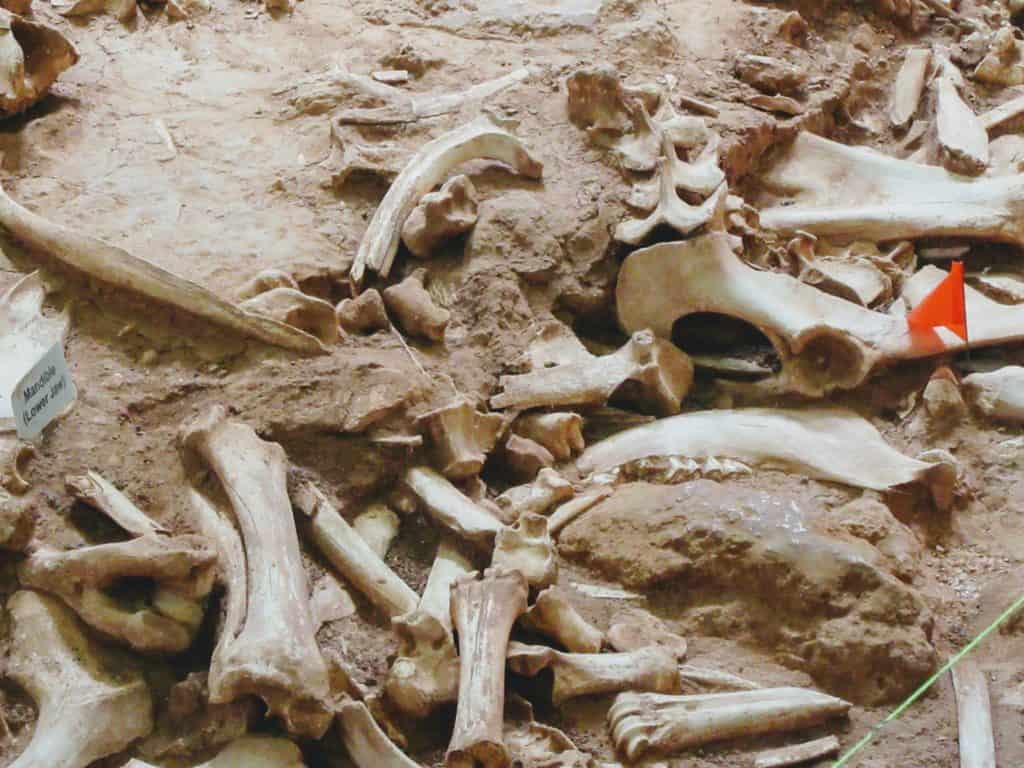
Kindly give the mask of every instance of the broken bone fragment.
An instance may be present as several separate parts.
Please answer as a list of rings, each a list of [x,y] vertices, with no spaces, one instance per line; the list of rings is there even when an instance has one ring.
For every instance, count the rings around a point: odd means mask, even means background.
[[[496,500],[499,506],[517,516],[526,513],[542,515],[547,513],[552,507],[573,497],[574,493],[573,486],[552,468],[542,468],[531,484],[513,487],[498,496]]]
[[[126,658],[101,646],[90,638],[74,614],[57,600],[31,591],[24,590],[14,593],[7,605],[13,624],[7,672],[36,702],[39,713],[31,741],[18,758],[11,763],[11,768],[85,768],[101,758],[120,752],[135,740],[149,734],[153,727],[151,694],[141,673]]]
[[[521,175],[535,179],[542,177],[542,164],[531,156],[524,145],[512,134],[483,117],[464,126],[453,130],[424,145],[409,162],[393,183],[378,207],[364,235],[350,272],[351,279],[357,285],[362,285],[367,268],[383,278],[388,276],[397,251],[403,225],[421,198],[443,180],[451,170],[465,162],[476,159],[489,159],[502,162]]]
[[[510,768],[511,756],[503,738],[505,694],[505,666],[510,633],[517,618],[526,610],[528,587],[521,573],[490,568],[479,578],[473,573],[456,579],[452,586],[452,618],[458,637],[460,665],[458,701],[454,728],[445,758],[445,768]]]
[[[5,9],[0,9],[0,70],[4,73],[0,77],[0,112],[9,115],[23,112],[44,97],[50,87],[62,73],[78,61],[78,54],[74,46],[55,28],[48,25],[28,20]]]
[[[335,309],[337,320],[341,328],[348,332],[364,334],[387,329],[390,324],[384,302],[379,292],[375,288],[371,288],[352,298],[342,300]]]
[[[487,510],[472,501],[441,475],[428,467],[414,467],[407,471],[404,477],[404,483],[420,500],[428,516],[445,529],[481,547],[490,547],[499,531],[504,528],[503,523]]]
[[[958,737],[961,768],[996,768],[996,753],[991,708],[987,681],[984,673],[975,661],[969,659],[952,668],[952,676],[957,704],[958,720]]]
[[[679,661],[685,659],[688,649],[688,645],[686,639],[673,632],[661,621],[649,613],[631,612],[618,617],[607,632],[608,643],[615,651],[624,652],[636,650],[643,647],[656,646],[665,650]]]
[[[547,449],[558,462],[565,461],[582,452],[585,446],[582,430],[584,421],[580,414],[569,412],[554,413],[528,413],[519,417],[513,422],[512,431],[538,443]]]
[[[525,628],[543,635],[556,641],[570,652],[595,654],[600,652],[604,641],[604,634],[582,617],[572,604],[565,589],[557,586],[551,586],[539,593],[533,605],[523,616],[520,622]]]
[[[978,117],[963,99],[958,90],[955,78],[943,74],[937,80],[936,133],[943,165],[950,171],[970,175],[978,175],[985,171],[989,164],[990,158],[988,133]]]
[[[216,477],[231,509],[226,511],[193,486],[193,502],[204,519],[203,528],[214,531],[224,562],[228,587],[228,613],[211,660],[209,680],[211,702],[226,703],[250,694],[263,699],[271,715],[281,716],[289,732],[320,737],[331,723],[325,704],[329,690],[327,666],[316,643],[308,586],[287,486],[287,459],[280,445],[261,440],[250,426],[228,417],[226,409],[215,405],[185,426],[180,439],[185,466],[208,467]]]
[[[351,760],[357,768],[421,768],[418,764],[405,755],[388,737],[377,723],[365,703],[348,699],[339,706],[336,718],[338,723],[342,741]]]
[[[736,75],[743,81],[764,93],[773,94],[793,95],[799,93],[807,81],[807,73],[801,68],[771,57],[745,54],[737,57],[734,68]]]
[[[290,288],[294,290],[300,290],[299,284],[291,274],[283,270],[277,269],[267,269],[260,272],[244,284],[238,294],[238,298],[243,301],[254,298],[260,295],[277,288]]]
[[[851,707],[849,702],[811,690],[796,688],[773,688],[745,692],[675,696],[650,693],[623,693],[618,696],[608,715],[611,737],[617,750],[630,761],[649,753],[668,754],[713,742],[745,736],[800,730],[818,725],[834,717],[845,715]]]
[[[419,609],[405,616],[393,618],[392,626],[399,640],[398,655],[391,667],[384,685],[385,694],[397,709],[410,717],[419,718],[428,717],[438,706],[457,701],[459,675],[459,659],[450,630],[429,612]]]
[[[475,187],[466,175],[458,175],[446,181],[438,191],[426,194],[412,211],[402,227],[402,240],[411,252],[419,258],[428,258],[439,244],[446,240],[469,231],[477,221],[477,203]]]
[[[435,461],[443,475],[452,479],[465,479],[479,474],[488,455],[495,445],[505,422],[500,414],[481,414],[466,398],[460,397],[445,405],[422,415],[416,420],[416,426],[428,437]]]
[[[760,690],[762,686],[749,680],[721,670],[689,664],[681,664],[679,669],[683,693],[690,693],[724,692],[750,690]]]
[[[539,443],[517,434],[510,434],[502,449],[503,463],[513,477],[521,480],[530,481],[537,477],[540,471],[553,465],[555,461],[551,453]]]
[[[513,765],[517,768],[575,768],[592,768],[597,765],[592,756],[578,749],[565,733],[555,728],[535,721],[530,710],[524,721],[511,723],[505,728],[504,738],[513,758]]]
[[[1024,84],[1024,45],[1016,38],[1010,25],[1005,25],[992,36],[989,51],[975,68],[973,75],[975,80],[992,85],[1013,86]]]
[[[146,535],[129,541],[90,546],[66,552],[43,548],[36,551],[17,568],[22,585],[52,593],[64,601],[90,626],[140,651],[154,653],[177,653],[188,649],[198,632],[204,615],[204,601],[213,586],[216,554],[203,537],[186,535],[173,537]],[[141,578],[152,580],[156,586],[148,604],[141,607],[124,603],[108,594],[122,579]]]
[[[367,544],[377,557],[381,559],[385,558],[400,528],[400,520],[397,514],[385,504],[375,503],[369,506],[353,520],[352,527]]]
[[[760,752],[755,755],[753,762],[754,768],[784,768],[789,766],[808,763],[836,753],[840,750],[840,742],[834,735],[798,744]]]
[[[967,407],[963,399],[956,376],[948,367],[942,367],[933,374],[926,386],[922,397],[927,413],[934,424],[941,426],[949,426],[961,420],[967,414]]]
[[[301,751],[295,743],[287,739],[261,735],[245,735],[232,741],[215,756],[209,760],[196,765],[195,768],[260,768],[306,768]],[[135,758],[128,762],[124,768],[158,768]]]
[[[533,677],[545,669],[551,669],[555,678],[551,701],[558,706],[578,696],[605,694],[627,691],[651,691],[663,693],[678,692],[680,683],[676,659],[663,649],[651,646],[624,653],[565,653],[546,647],[512,642],[509,647],[508,658],[509,669],[518,674]]]
[[[575,405],[603,405],[624,384],[630,381],[630,398],[646,409],[663,416],[678,413],[683,399],[689,391],[693,378],[693,367],[688,357],[675,346],[656,337],[650,331],[636,329],[630,340],[615,353],[599,357],[593,356],[524,374],[503,376],[500,381],[502,391],[490,400],[494,408],[517,408],[521,409]]]
[[[78,500],[89,505],[102,512],[115,523],[129,533],[138,536],[168,534],[169,531],[140,510],[130,499],[97,472],[89,471],[85,475],[65,477],[65,487]]]
[[[424,588],[420,599],[419,610],[432,615],[450,634],[452,630],[451,610],[450,605],[452,583],[460,576],[470,573],[475,570],[472,563],[460,550],[450,535],[443,535],[439,544]]]
[[[434,341],[443,341],[445,332],[450,319],[450,312],[442,307],[438,306],[424,286],[426,270],[419,269],[400,283],[384,290],[383,299],[388,311],[402,330],[411,335],[425,338]]]
[[[529,513],[523,513],[514,525],[504,528],[497,534],[492,563],[493,567],[503,570],[515,570],[522,574],[530,588],[543,589],[552,585],[557,580],[558,568],[554,544],[548,529],[548,519],[540,515]]]
[[[553,536],[558,534],[561,530],[575,520],[612,493],[612,488],[603,487],[585,492],[558,507],[549,517],[549,530]]]
[[[927,48],[911,48],[906,53],[894,85],[889,106],[889,115],[891,123],[897,128],[902,129],[908,126],[917,112],[923,91],[929,65],[931,61],[931,50]]]
[[[330,303],[308,295],[294,288],[288,287],[276,287],[245,300],[238,305],[240,310],[253,314],[266,316],[314,336],[326,345],[337,343],[339,337],[339,324],[334,308]]]
[[[985,415],[999,421],[1010,423],[1024,423],[1024,366],[1007,366],[990,372],[969,374],[963,381],[963,387],[974,406]]]

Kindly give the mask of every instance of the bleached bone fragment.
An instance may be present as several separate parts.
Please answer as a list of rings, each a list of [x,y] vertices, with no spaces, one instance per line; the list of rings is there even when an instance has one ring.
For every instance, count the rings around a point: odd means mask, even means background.
[[[1009,100],[980,115],[980,120],[987,130],[991,133],[1000,128],[1005,124],[1018,118],[1024,113],[1024,96],[1020,96]]]
[[[387,736],[381,729],[364,703],[348,699],[338,707],[337,719],[342,739],[349,757],[357,768],[420,768],[420,766],[403,753]]]
[[[812,690],[796,688],[773,688],[745,692],[675,696],[646,693],[621,693],[609,711],[608,720],[612,739],[618,751],[630,760],[635,760],[647,753],[667,754],[712,742],[745,736],[799,730],[816,726],[834,717],[845,715],[851,707],[850,703]]]
[[[178,653],[188,648],[196,636],[204,615],[204,600],[213,587],[213,567],[216,555],[203,538],[196,536],[167,537],[148,535],[129,541],[91,546],[67,552],[41,548],[19,565],[18,574],[22,585],[49,592],[59,597],[92,627],[140,651],[163,653]],[[109,596],[106,590],[125,577],[151,579],[156,585],[150,604],[144,606],[126,605]]]
[[[609,132],[619,134],[627,132],[631,124],[629,95],[625,90],[615,69],[606,65],[576,70],[566,81],[568,112],[570,120],[579,127],[594,133]]]
[[[397,324],[407,333],[436,341],[443,341],[446,328],[450,319],[449,311],[437,305],[424,286],[426,270],[418,269],[400,283],[384,290],[383,299],[388,311],[395,319]]]
[[[294,290],[299,290],[299,285],[292,275],[280,269],[267,269],[260,272],[243,285],[238,294],[240,300],[250,299],[277,288],[290,288]]]
[[[468,498],[444,477],[428,467],[414,467],[406,472],[404,483],[421,501],[428,515],[444,528],[477,545],[489,547],[497,534],[504,526],[495,516]]]
[[[485,414],[478,412],[471,402],[462,396],[445,405],[422,415],[416,421],[417,428],[427,436],[437,464],[445,476],[452,479],[465,479],[479,474],[488,455],[495,445],[505,421],[499,414]]]
[[[1012,86],[1024,84],[1024,46],[1014,36],[1012,27],[1008,25],[1003,27],[993,36],[989,51],[975,69],[973,76],[975,80],[993,85]]]
[[[389,699],[398,710],[411,717],[425,718],[440,705],[456,701],[459,677],[459,661],[450,630],[430,613],[421,609],[392,620],[392,627],[399,639],[398,655],[391,667],[383,689]]]
[[[913,119],[919,107],[931,58],[931,50],[927,48],[911,48],[907,52],[894,85],[889,106],[889,117],[893,126],[900,129],[906,128]]]
[[[893,289],[892,280],[867,259],[835,259],[826,257],[817,258],[805,263],[799,277],[801,281],[833,295],[866,307],[871,307],[884,301],[891,297]]]
[[[555,640],[571,652],[593,654],[599,653],[604,641],[604,634],[584,619],[573,606],[564,589],[557,586],[552,586],[540,592],[534,604],[522,618],[520,623],[525,627]]]
[[[554,458],[546,448],[536,442],[517,434],[510,434],[503,447],[502,452],[504,463],[515,478],[529,480],[535,478],[542,469],[551,467],[554,463]]]
[[[590,448],[578,459],[577,466],[585,473],[608,472],[629,462],[653,456],[681,456],[698,459],[714,456],[733,458],[751,465],[782,469],[810,477],[879,491],[914,482],[923,482],[937,497],[948,491],[955,479],[955,472],[948,465],[911,459],[889,445],[871,423],[851,411],[839,408],[814,407],[795,409],[753,408],[696,412],[665,419],[621,433]]]
[[[837,753],[841,745],[835,736],[828,736],[819,739],[799,744],[761,752],[754,755],[754,768],[778,768],[810,762]]]
[[[103,513],[124,530],[136,536],[155,536],[159,534],[169,534],[168,530],[154,521],[112,484],[95,471],[89,471],[85,475],[65,477],[65,484],[68,491],[77,499],[95,508]]]
[[[578,413],[565,412],[563,413],[528,413],[517,418],[512,425],[512,431],[543,445],[558,462],[565,461],[584,451],[585,444],[582,432],[583,418]]]
[[[9,768],[84,768],[101,758],[121,751],[135,740],[147,735],[153,727],[151,694],[142,675],[127,659],[104,648],[88,637],[74,614],[55,599],[30,591],[19,591],[12,596],[7,605],[13,624],[10,655],[7,661],[7,674],[27,691],[37,704],[39,712],[31,742]]]
[[[44,97],[50,87],[62,73],[78,61],[78,54],[74,46],[55,28],[45,24],[30,21],[5,9],[0,8],[0,68],[4,74],[0,78],[0,111],[8,115],[19,113],[27,109]]]
[[[777,95],[773,96],[763,94],[759,94],[745,99],[749,105],[766,112],[777,113],[793,116],[798,116],[803,114],[805,110],[803,105],[796,100],[790,97]]]
[[[598,503],[609,496],[612,492],[612,488],[600,488],[600,489],[588,491],[567,502],[559,507],[549,518],[549,531],[554,536],[565,527]]]
[[[635,329],[631,339],[615,353],[542,369],[519,375],[501,376],[502,392],[490,399],[494,408],[517,408],[554,407],[570,405],[603,405],[620,386],[630,380],[638,385],[637,399],[647,408],[661,415],[676,414],[692,383],[693,369],[688,357],[673,345],[658,339],[649,331]]]
[[[630,613],[618,618],[607,631],[608,644],[616,651],[627,652],[653,646],[661,648],[673,656],[677,661],[681,661],[686,657],[688,646],[686,639],[669,630],[665,624],[652,615],[644,613]]]
[[[626,653],[565,653],[546,647],[512,642],[509,647],[508,658],[509,668],[515,673],[531,677],[546,669],[551,669],[555,678],[551,701],[557,706],[579,696],[615,693],[628,690],[653,691],[664,693],[679,691],[679,675],[675,658],[661,648],[649,647]]]
[[[347,522],[330,503],[320,490],[310,483],[304,483],[292,492],[293,504],[308,517],[310,535],[322,553],[344,578],[391,618],[413,611],[419,602],[417,594],[401,580],[361,536]]]
[[[218,479],[233,511],[234,525],[197,490],[192,501],[203,520],[203,529],[211,531],[225,560],[229,587],[227,616],[211,661],[209,679],[211,703],[227,703],[241,696],[254,695],[264,700],[270,713],[281,717],[290,731],[320,737],[329,725],[329,717],[323,705],[328,695],[327,668],[315,640],[308,587],[287,487],[287,460],[280,445],[262,441],[248,425],[229,419],[223,406],[214,406],[185,427],[180,439],[187,466],[197,461],[209,466]]]
[[[25,550],[32,536],[33,528],[33,519],[28,508],[14,502],[4,491],[0,490],[0,550],[5,550],[11,552],[21,552]]]
[[[522,574],[517,571],[508,572],[490,568],[478,579],[475,573],[458,578],[452,586],[452,617],[459,640],[460,663],[458,704],[453,732],[445,758],[445,768],[509,768],[512,756],[503,740],[503,717],[505,697],[505,664],[511,629],[517,618],[526,610],[528,588]]]
[[[445,240],[463,234],[473,227],[477,220],[477,203],[475,187],[466,175],[458,175],[446,181],[438,191],[425,194],[406,220],[402,228],[402,240],[411,252],[419,258],[428,258],[436,247]]]
[[[399,532],[400,522],[399,516],[385,504],[377,503],[371,505],[353,520],[352,527],[379,559],[385,558],[393,541]]]
[[[525,513],[538,514],[546,514],[554,505],[572,498],[574,494],[572,485],[561,477],[554,469],[546,468],[540,470],[532,484],[513,487],[497,497],[498,506],[517,515]]]
[[[182,311],[266,343],[305,353],[323,353],[325,349],[319,340],[307,333],[267,317],[248,313],[195,283],[177,276],[143,259],[138,258],[121,249],[49,221],[18,205],[0,188],[0,224],[13,238],[29,248],[38,250],[69,267],[99,281]]]
[[[936,126],[937,139],[943,164],[949,171],[977,176],[987,168],[990,160],[988,134],[978,117],[961,97],[954,79],[946,74],[937,79]]]
[[[442,624],[450,634],[452,629],[450,601],[452,584],[458,577],[475,571],[472,562],[462,554],[450,536],[446,535],[441,538],[427,581],[420,599],[419,610],[430,614]]]
[[[378,207],[361,242],[350,272],[351,280],[361,286],[367,268],[386,278],[398,249],[402,226],[422,196],[439,184],[453,168],[472,159],[489,159],[502,162],[528,178],[541,178],[542,166],[516,137],[482,117],[462,127],[445,134],[423,146],[393,183]]]
[[[988,687],[984,673],[973,661],[968,660],[961,662],[952,669],[952,676],[956,697],[958,713],[960,764],[961,768],[996,768],[995,747]]]
[[[974,405],[984,414],[997,420],[1012,423],[1024,423],[1024,367],[1016,366],[1007,366],[988,373],[973,373],[963,379],[963,388]]]
[[[335,311],[339,325],[346,331],[353,333],[371,333],[378,330],[386,330],[390,324],[382,297],[376,289],[371,288],[365,291],[355,298],[345,299],[338,304]]]
[[[679,669],[683,693],[698,693],[730,691],[759,690],[762,686],[744,678],[719,670],[687,664],[681,664]]]
[[[238,305],[241,310],[254,314],[269,317],[277,321],[301,330],[319,339],[323,344],[333,344],[339,340],[339,326],[334,307],[329,303],[289,287],[280,287],[269,290],[254,297],[243,301]]]
[[[520,572],[531,588],[542,589],[551,585],[556,581],[558,572],[557,560],[553,541],[548,530],[548,519],[538,514],[523,513],[514,525],[504,528],[497,534],[492,563],[493,567],[503,570]]]

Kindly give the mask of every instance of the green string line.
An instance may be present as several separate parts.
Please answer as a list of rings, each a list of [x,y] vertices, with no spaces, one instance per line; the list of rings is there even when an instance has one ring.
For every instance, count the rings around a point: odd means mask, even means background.
[[[905,701],[887,717],[875,726],[858,742],[837,761],[833,764],[832,768],[842,768],[885,727],[900,716],[912,705],[946,673],[950,670],[990,634],[1015,613],[1024,605],[1024,596],[1021,596],[1016,602],[1007,609],[991,624],[973,639],[959,652],[954,656],[937,672],[923,684]]]

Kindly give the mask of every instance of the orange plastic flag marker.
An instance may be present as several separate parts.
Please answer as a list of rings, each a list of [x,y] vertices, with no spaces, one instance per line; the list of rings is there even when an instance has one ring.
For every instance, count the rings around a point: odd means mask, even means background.
[[[907,317],[909,327],[913,330],[922,330],[945,327],[967,342],[968,338],[966,316],[966,310],[963,262],[953,262],[949,274]]]

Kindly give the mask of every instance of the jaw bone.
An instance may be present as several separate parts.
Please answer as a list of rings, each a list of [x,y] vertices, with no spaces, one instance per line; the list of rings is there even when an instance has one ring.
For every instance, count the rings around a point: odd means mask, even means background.
[[[31,742],[9,768],[84,768],[100,758],[119,752],[136,739],[147,735],[153,727],[151,694],[141,674],[87,637],[74,615],[54,599],[29,591],[18,591],[7,604],[13,623],[8,672],[37,702],[39,714]]]
[[[588,622],[578,613],[563,590],[555,585],[540,592],[534,604],[521,619],[521,624],[528,629],[542,634],[555,640],[571,652],[587,654],[599,653],[604,642],[604,634]]]
[[[632,761],[649,751],[666,754],[720,740],[759,734],[792,731],[815,726],[833,717],[846,714],[851,707],[850,703],[812,690],[796,688],[774,688],[734,693],[673,696],[626,693],[618,696],[608,715],[612,739],[618,751]]]
[[[485,414],[478,412],[466,398],[458,398],[452,402],[420,416],[416,421],[416,426],[428,437],[437,463],[446,477],[453,479],[465,479],[480,473],[489,452],[493,449],[504,424],[503,418],[498,414]]]
[[[217,531],[222,551],[228,549],[229,589],[228,615],[211,662],[209,681],[212,703],[226,703],[249,693],[263,698],[271,714],[281,716],[290,731],[320,737],[331,722],[323,704],[328,694],[328,671],[315,640],[308,588],[287,488],[287,462],[281,446],[261,440],[248,425],[228,419],[225,408],[216,405],[185,428],[180,441],[188,459],[198,458],[212,469],[229,501],[242,539],[232,544],[233,526],[222,518],[203,524]],[[199,502],[205,517],[221,514],[207,503]]]
[[[361,285],[368,268],[383,278],[387,277],[398,249],[402,226],[421,198],[443,180],[453,168],[472,159],[489,159],[503,162],[520,174],[533,179],[541,178],[542,166],[516,137],[482,116],[471,123],[442,135],[421,148],[393,183],[378,207],[364,235],[350,272],[354,285]]]
[[[404,483],[421,501],[428,515],[445,529],[481,547],[490,547],[499,531],[504,528],[503,523],[485,509],[472,501],[441,475],[427,467],[414,467],[406,472]]]
[[[1024,366],[1007,366],[991,372],[970,374],[963,381],[963,387],[976,407],[984,414],[997,420],[1013,423],[1024,423]]]
[[[350,758],[357,768],[420,768],[420,766],[409,758],[390,740],[377,723],[364,703],[348,699],[338,707],[337,720],[341,733],[342,740]]]
[[[457,579],[452,587],[452,616],[459,640],[460,663],[458,700],[455,724],[445,759],[446,768],[509,768],[511,757],[502,737],[505,696],[505,663],[512,625],[527,606],[527,584],[519,571],[507,572],[492,568],[487,570],[479,580],[474,573]]]
[[[661,420],[623,432],[588,449],[577,462],[583,473],[610,472],[626,464],[650,457],[679,456],[694,459],[726,457],[750,464],[796,472],[814,478],[880,491],[915,482],[923,482],[930,488],[939,506],[944,508],[956,479],[957,470],[946,463],[933,463],[912,459],[892,448],[869,422],[850,411],[835,408],[776,409],[749,408],[695,412]]]
[[[510,669],[518,674],[534,677],[542,670],[551,668],[554,674],[552,701],[556,706],[578,696],[614,693],[629,690],[652,691],[662,693],[679,691],[680,681],[676,659],[662,648],[648,647],[625,653],[563,653],[550,648],[513,642],[509,645],[508,662]]]
[[[56,29],[47,25],[29,21],[4,9],[0,9],[0,58],[3,64],[2,88],[0,88],[0,110],[9,115],[21,112],[30,107],[40,100],[60,74],[78,61],[78,53],[72,44]]]
[[[553,541],[548,530],[548,519],[538,514],[523,513],[514,525],[505,528],[497,534],[492,562],[494,567],[504,570],[514,570],[521,573],[531,588],[543,589],[550,586],[557,580],[558,568]]]
[[[500,382],[503,391],[491,399],[492,408],[529,408],[574,405],[603,405],[619,387],[628,381],[637,384],[637,397],[644,406],[662,415],[679,413],[681,402],[688,392],[693,379],[693,367],[688,357],[673,345],[657,338],[650,332],[635,327],[631,339],[615,353],[599,357],[593,356],[524,374],[502,376]]]

